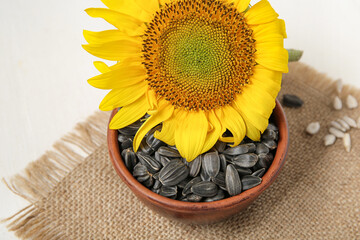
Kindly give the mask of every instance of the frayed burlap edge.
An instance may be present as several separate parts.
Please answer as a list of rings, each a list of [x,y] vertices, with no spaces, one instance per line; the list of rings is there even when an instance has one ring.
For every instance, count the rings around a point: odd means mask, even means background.
[[[46,197],[59,182],[76,167],[86,159],[89,155],[106,142],[106,132],[109,115],[109,113],[99,111],[87,118],[85,122],[79,123],[75,126],[74,131],[68,134],[63,137],[53,145],[53,150],[48,151],[37,160],[29,164],[23,172],[3,181],[12,192],[29,201],[31,204],[14,215],[0,222],[7,223],[8,231],[14,231],[17,237],[25,239],[63,239],[63,235],[61,231],[61,226],[49,228],[49,223],[47,222],[42,210],[38,208],[36,202]]]
[[[65,235],[63,232],[62,226],[50,227],[43,210],[37,206],[36,202],[46,197],[59,182],[77,166],[81,163],[96,149],[106,142],[106,131],[109,113],[98,112],[91,116],[83,123],[79,123],[75,128],[74,132],[67,135],[54,144],[54,150],[46,152],[44,155],[34,162],[29,164],[24,172],[4,181],[11,191],[27,200],[31,202],[31,204],[14,215],[2,221],[8,223],[7,227],[10,231],[14,231],[16,236],[23,239],[64,239]],[[294,75],[301,74],[304,84],[308,84],[312,90],[318,91],[329,96],[335,95],[335,82],[324,74],[320,74],[312,68],[302,63],[295,62],[289,64],[290,72]],[[360,100],[360,91],[350,86],[345,85],[340,97],[344,97],[350,94]]]

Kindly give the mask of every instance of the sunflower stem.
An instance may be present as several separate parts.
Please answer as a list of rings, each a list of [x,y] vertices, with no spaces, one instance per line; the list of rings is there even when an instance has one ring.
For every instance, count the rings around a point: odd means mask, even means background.
[[[303,51],[301,50],[291,49],[287,49],[287,50],[289,54],[289,62],[295,62],[300,60],[303,54]]]

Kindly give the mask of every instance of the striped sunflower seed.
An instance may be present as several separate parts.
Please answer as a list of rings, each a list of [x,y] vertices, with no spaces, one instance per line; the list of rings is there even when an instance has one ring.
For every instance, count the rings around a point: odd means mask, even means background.
[[[177,192],[177,186],[162,186],[160,189],[159,195],[160,194],[162,196],[167,197],[171,197],[175,196],[176,198]]]
[[[220,169],[220,160],[218,155],[216,152],[212,152],[204,155],[204,156],[202,159],[202,167],[209,177],[212,178],[216,176],[219,173]]]
[[[187,196],[187,200],[190,202],[200,202],[202,199],[202,197],[198,195],[194,194],[190,194]]]
[[[213,197],[211,197],[205,198],[204,202],[211,202],[221,200],[225,198],[225,194],[223,190],[220,189],[217,194]]]
[[[269,154],[259,154],[258,157],[258,161],[256,165],[259,168],[265,168],[267,169],[271,164],[273,160],[273,154],[271,153],[267,153]]]
[[[161,170],[161,164],[154,158],[150,156],[140,152],[138,152],[137,155],[138,158],[141,163],[147,168],[149,172],[153,174]]]
[[[229,164],[227,167],[226,174],[225,176],[226,188],[228,192],[231,196],[234,196],[240,194],[242,189],[241,181],[239,175],[237,171],[233,165]]]
[[[246,168],[240,167],[236,165],[234,165],[235,168],[238,172],[240,176],[251,175],[252,173],[252,171],[248,168]]]
[[[150,175],[148,174],[145,175],[137,177],[137,180],[141,183],[142,183],[150,179]]]
[[[244,154],[236,156],[233,160],[233,163],[238,166],[244,168],[249,168],[254,167],[258,160],[258,156],[256,154],[252,153],[247,153],[249,154]]]
[[[124,162],[129,171],[132,171],[134,167],[137,163],[137,158],[135,153],[129,148],[124,150],[123,150],[121,155],[123,156]]]
[[[139,153],[141,152],[145,155],[152,155],[155,151],[147,144],[145,138],[140,144],[139,149]]]
[[[208,181],[203,181],[193,185],[191,188],[192,193],[204,197],[212,197],[216,195],[218,191],[218,188],[216,184],[212,182]]]
[[[130,139],[129,139],[125,140],[125,141],[121,143],[121,149],[122,149],[132,148],[133,144],[133,141]]]
[[[273,150],[277,148],[277,143],[273,140],[265,140],[264,139],[263,144],[269,148],[271,150]]]
[[[247,175],[249,176],[245,176],[241,178],[241,180],[243,191],[247,190],[254,187],[258,185],[262,182],[262,179],[260,177],[256,176]]]
[[[272,131],[278,132],[279,131],[278,127],[274,124],[273,123],[269,123],[267,127],[267,129],[274,130]]]
[[[127,140],[130,139],[132,139],[127,136],[123,135],[119,133],[118,136],[118,140],[121,144],[122,143]]]
[[[225,150],[226,146],[226,143],[221,141],[219,141],[214,145],[216,146],[214,146],[216,150],[220,153],[221,153]]]
[[[160,182],[165,186],[174,186],[176,185],[187,178],[189,174],[189,168],[180,160],[175,160],[171,161],[160,170],[159,177]]]
[[[205,170],[204,167],[202,167],[200,172],[200,176],[203,182],[204,181],[209,181],[212,179],[210,177]]]
[[[224,172],[219,172],[215,177],[210,180],[213,182],[221,188],[221,189],[226,190],[225,174]]]
[[[224,151],[223,154],[227,155],[234,156],[247,153],[254,152],[256,149],[256,145],[253,143],[249,143],[247,144],[242,144],[235,147],[229,148]]]
[[[191,193],[191,188],[193,185],[202,181],[200,177],[196,177],[194,178],[187,183],[183,189],[182,194],[183,195],[187,195]]]
[[[196,158],[191,162],[190,161],[189,167],[190,171],[189,175],[192,177],[195,177],[200,173],[202,161],[203,155],[200,155]]]
[[[274,140],[277,139],[277,133],[274,131],[270,129],[266,129],[261,136],[262,139],[270,140]]]
[[[298,97],[299,96],[288,94],[284,94],[283,97],[282,102],[284,106],[292,108],[299,108],[304,104],[303,100]]]
[[[135,165],[133,171],[133,176],[136,177],[142,176],[149,175],[146,167],[140,163],[139,163]]]
[[[224,154],[219,154],[220,164],[221,168],[220,169],[221,171],[226,172],[226,168],[227,164],[226,158]]]
[[[158,149],[158,153],[163,156],[173,158],[181,158],[181,157],[180,153],[176,150],[175,149],[164,146],[162,146]]]
[[[190,177],[187,178],[179,183],[177,184],[178,188],[183,188],[181,189],[185,188],[186,185],[190,182],[192,178],[188,178]]]
[[[263,154],[261,153],[265,154],[269,153],[270,150],[269,149],[266,145],[262,143],[258,143],[256,146],[256,154]]]
[[[161,162],[162,166],[166,166],[172,159],[169,158],[164,156],[160,156],[160,164]]]
[[[153,187],[153,189],[160,189],[162,186],[161,182],[159,180],[155,180]]]
[[[147,178],[147,180],[143,182],[143,185],[147,187],[147,188],[151,188],[152,187],[154,183],[154,179],[150,176],[148,180]]]
[[[252,176],[256,176],[261,178],[261,176],[262,178],[266,170],[265,168],[262,168],[258,170],[251,174]]]

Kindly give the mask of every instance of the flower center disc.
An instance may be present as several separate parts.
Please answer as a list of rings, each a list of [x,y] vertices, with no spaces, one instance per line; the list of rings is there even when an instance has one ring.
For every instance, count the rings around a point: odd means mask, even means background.
[[[149,86],[155,91],[158,97],[163,97],[176,107],[188,110],[209,110],[229,104],[248,82],[253,73],[252,69],[256,64],[254,57],[255,49],[255,41],[252,37],[252,31],[246,23],[243,14],[237,11],[232,5],[216,0],[182,0],[162,7],[160,11],[156,13],[153,20],[148,26],[145,36],[143,53],[144,53],[144,64],[147,70]]]

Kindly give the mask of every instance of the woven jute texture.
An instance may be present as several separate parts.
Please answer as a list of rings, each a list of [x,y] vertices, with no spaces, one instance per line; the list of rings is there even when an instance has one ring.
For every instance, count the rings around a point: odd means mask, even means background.
[[[346,152],[340,139],[331,147],[324,147],[323,138],[327,133],[330,121],[346,115],[357,119],[360,115],[359,109],[336,111],[332,110],[331,103],[335,93],[334,83],[325,76],[300,63],[291,63],[290,72],[284,76],[283,85],[279,98],[285,93],[297,94],[306,102],[301,109],[285,109],[290,131],[290,145],[286,164],[278,178],[249,208],[224,222],[208,225],[187,225],[158,215],[150,210],[140,202],[115,173],[109,159],[105,138],[105,131],[108,114],[98,114],[85,123],[78,125],[76,134],[71,134],[61,140],[62,147],[57,146],[55,150],[47,153],[39,160],[28,167],[26,172],[6,181],[11,189],[31,201],[31,205],[7,221],[10,230],[14,231],[20,238],[28,239],[207,239],[360,239],[360,130],[351,129],[352,149],[350,153]],[[322,127],[318,135],[312,136],[307,135],[304,130],[311,121],[320,121]],[[84,158],[71,152],[71,143],[76,145],[90,155]],[[340,96],[344,99],[349,92],[359,99],[360,91],[346,86]]]

